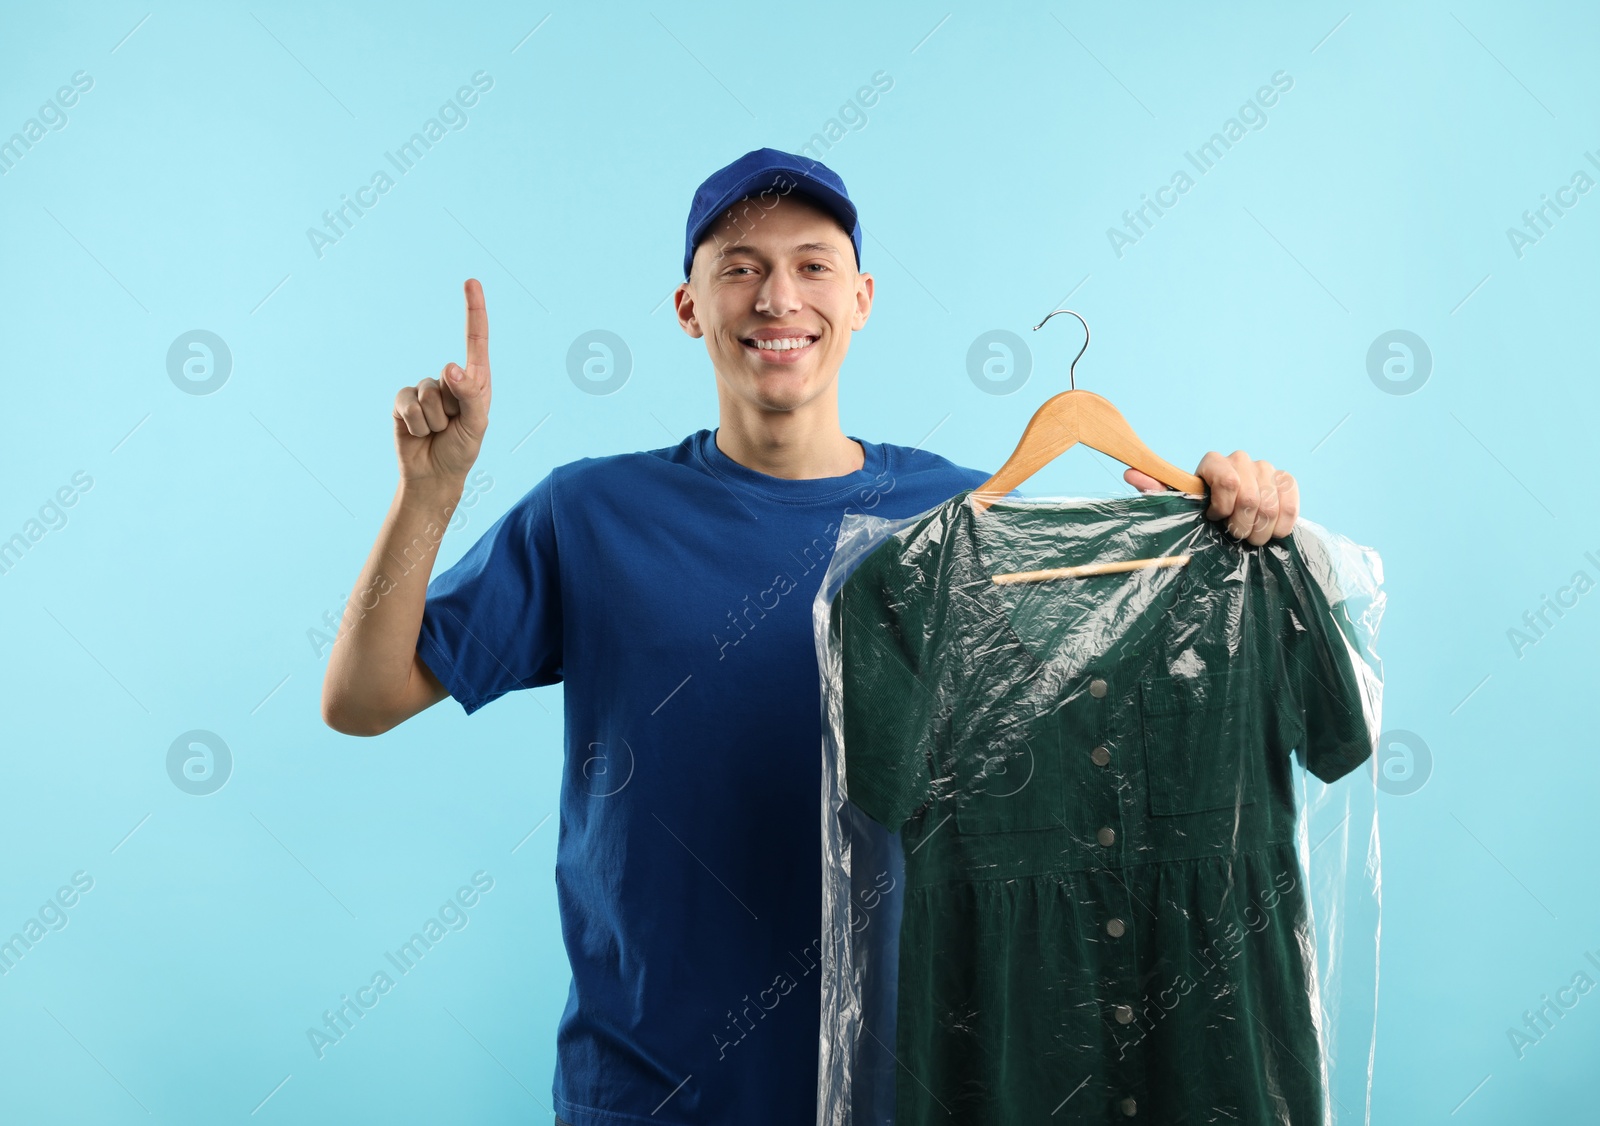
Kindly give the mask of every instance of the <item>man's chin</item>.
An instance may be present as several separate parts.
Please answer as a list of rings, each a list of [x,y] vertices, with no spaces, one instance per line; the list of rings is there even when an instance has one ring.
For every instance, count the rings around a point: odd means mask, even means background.
[[[811,382],[798,380],[780,383],[769,378],[757,382],[748,388],[750,399],[766,410],[785,411],[796,409],[815,398],[815,390]]]
[[[782,368],[763,366],[745,369],[745,383],[757,393],[778,396],[805,395],[818,383],[813,366],[809,365]]]
[[[755,400],[762,410],[771,412],[784,413],[792,412],[810,401],[808,397],[799,395],[789,396],[757,395]]]
[[[724,382],[736,383],[739,396],[767,410],[785,411],[794,409],[815,398],[827,386],[828,381],[813,362],[791,366],[768,365],[759,362],[755,365],[743,364],[738,367],[736,380]]]

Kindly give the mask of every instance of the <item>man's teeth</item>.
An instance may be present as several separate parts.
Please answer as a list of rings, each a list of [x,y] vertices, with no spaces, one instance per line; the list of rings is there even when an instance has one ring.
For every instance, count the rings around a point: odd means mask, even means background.
[[[802,347],[810,343],[813,338],[807,337],[790,337],[767,340],[755,340],[751,342],[758,350],[790,350]]]

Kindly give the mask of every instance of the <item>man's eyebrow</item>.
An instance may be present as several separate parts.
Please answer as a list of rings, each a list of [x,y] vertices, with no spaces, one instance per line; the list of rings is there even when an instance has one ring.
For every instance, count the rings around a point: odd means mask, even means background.
[[[841,256],[839,250],[831,244],[823,242],[809,242],[797,245],[792,249],[793,253],[799,254],[815,252],[827,252],[837,257]],[[745,244],[724,245],[716,256],[718,259],[739,254],[747,254],[753,256],[760,257],[762,252],[753,246]]]

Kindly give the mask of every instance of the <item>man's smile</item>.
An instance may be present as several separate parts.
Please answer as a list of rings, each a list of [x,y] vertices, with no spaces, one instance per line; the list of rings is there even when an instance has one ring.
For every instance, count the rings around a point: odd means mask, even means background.
[[[798,329],[766,329],[740,340],[745,352],[757,355],[764,362],[778,364],[793,364],[807,355],[820,336]]]

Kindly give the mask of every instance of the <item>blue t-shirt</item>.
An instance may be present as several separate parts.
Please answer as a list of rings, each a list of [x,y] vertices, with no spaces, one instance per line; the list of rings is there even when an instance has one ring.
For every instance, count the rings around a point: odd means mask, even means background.
[[[821,703],[811,610],[846,512],[900,518],[918,514],[991,476],[914,448],[864,442],[865,467],[840,477],[793,480],[766,475],[729,459],[704,428],[673,447],[575,461],[555,467],[429,586],[419,641],[419,655],[469,714],[510,690],[565,682],[565,751],[555,872],[562,932],[574,976],[557,1035],[554,1111],[572,1125],[814,1126],[818,1059],[821,895]]]

